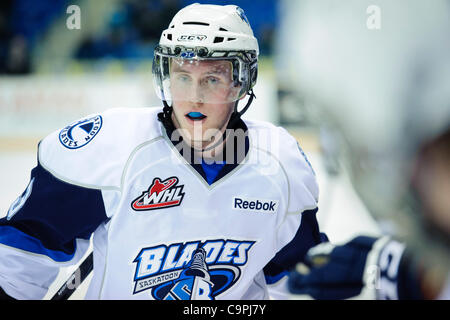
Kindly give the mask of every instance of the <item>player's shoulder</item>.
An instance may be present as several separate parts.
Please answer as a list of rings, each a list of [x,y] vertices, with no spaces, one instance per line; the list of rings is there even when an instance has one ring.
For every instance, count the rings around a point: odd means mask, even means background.
[[[292,195],[292,199],[298,199],[291,201],[292,206],[291,210],[298,211],[293,208],[306,209],[310,209],[314,207],[318,200],[318,186],[314,170],[307,156],[301,147],[297,139],[293,136],[284,128],[273,124],[269,122],[251,120],[253,121],[245,121],[248,128],[251,146],[256,149],[269,155],[273,160],[278,162],[286,176]]]
[[[96,114],[92,114],[72,122],[66,126],[53,132],[42,140],[39,145],[38,158],[40,165],[60,179],[70,182],[101,187],[108,187],[117,186],[120,182],[121,169],[125,164],[131,152],[139,145],[161,135],[161,128],[157,120],[157,114],[161,108],[115,108]]]
[[[245,123],[249,130],[249,133],[252,135],[265,136],[263,135],[269,134],[269,136],[275,139],[285,139],[289,142],[296,143],[295,138],[284,128],[267,121],[257,120],[245,120]]]
[[[265,121],[258,121],[252,120],[245,122],[248,127],[249,135],[254,147],[267,152],[271,154],[280,161],[287,164],[292,161],[306,168],[314,174],[311,165],[301,147],[297,139],[284,128]]]

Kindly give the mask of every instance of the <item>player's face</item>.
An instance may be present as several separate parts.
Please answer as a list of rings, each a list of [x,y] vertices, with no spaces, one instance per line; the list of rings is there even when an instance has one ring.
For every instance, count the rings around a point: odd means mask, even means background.
[[[200,148],[204,148],[214,140],[220,138],[225,130],[231,116],[239,90],[239,88],[233,85],[232,74],[232,65],[230,61],[220,60],[201,60],[192,61],[181,59],[172,59],[170,67],[170,82],[173,105],[173,110],[172,119],[176,128],[181,129],[180,132],[186,142],[190,142],[193,147]]]

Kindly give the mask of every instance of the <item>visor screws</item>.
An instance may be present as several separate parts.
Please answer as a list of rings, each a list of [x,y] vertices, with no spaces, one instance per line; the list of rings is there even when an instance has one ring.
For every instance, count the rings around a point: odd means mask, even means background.
[[[197,53],[198,56],[200,57],[204,57],[206,56],[208,52],[207,49],[204,48],[200,48]]]

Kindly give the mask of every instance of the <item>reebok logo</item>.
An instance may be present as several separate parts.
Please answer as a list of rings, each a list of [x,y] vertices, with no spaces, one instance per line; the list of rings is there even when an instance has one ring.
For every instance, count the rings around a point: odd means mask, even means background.
[[[238,210],[244,210],[254,212],[275,213],[278,208],[278,201],[274,200],[247,199],[242,198],[238,197],[233,197],[233,209]]]

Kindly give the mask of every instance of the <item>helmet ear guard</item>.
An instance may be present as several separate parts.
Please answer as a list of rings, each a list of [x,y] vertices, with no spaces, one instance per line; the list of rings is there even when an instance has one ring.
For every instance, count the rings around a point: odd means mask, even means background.
[[[255,61],[251,64],[250,65],[250,89],[254,89],[253,88],[256,83],[258,74],[258,65],[257,61]]]
[[[239,65],[235,68],[234,64],[233,67],[233,80],[239,82],[237,83],[242,82],[244,76],[243,74],[244,72],[249,80],[248,83],[248,87],[246,91],[247,92],[248,92],[253,88],[256,83],[257,77],[257,71],[258,67],[257,58],[252,56],[250,53],[243,53],[247,58],[248,59],[244,66]]]

